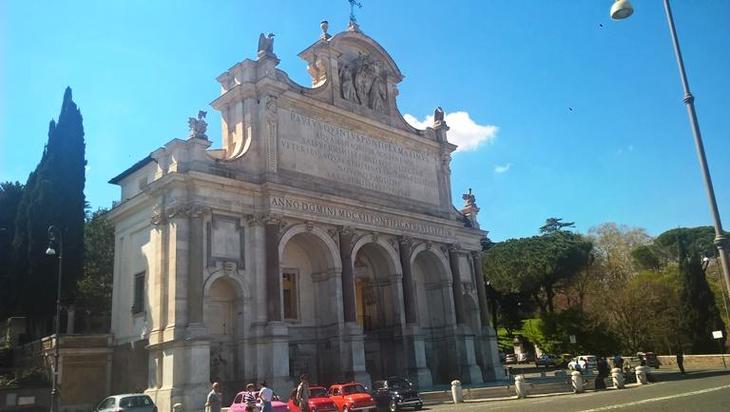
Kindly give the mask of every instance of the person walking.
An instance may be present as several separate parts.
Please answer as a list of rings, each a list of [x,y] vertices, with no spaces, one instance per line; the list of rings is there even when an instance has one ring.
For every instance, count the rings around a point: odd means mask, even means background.
[[[208,395],[205,406],[207,412],[221,412],[222,404],[222,396],[220,390],[220,385],[217,381],[212,384],[212,389]]]
[[[272,406],[273,390],[267,387],[266,381],[261,382],[261,387],[259,391],[259,399],[261,399],[263,406],[261,412],[272,412]]]
[[[246,387],[246,392],[244,393],[243,400],[246,406],[245,407],[246,412],[255,412],[256,404],[256,399],[255,392],[256,388],[254,383],[249,383]]]
[[[685,370],[683,364],[683,353],[681,349],[677,352],[676,357],[676,359],[677,365],[680,370],[681,374],[685,375]]]
[[[296,400],[301,412],[309,412],[309,402],[310,393],[307,374],[302,374],[300,378],[300,382],[297,388],[296,396]]]

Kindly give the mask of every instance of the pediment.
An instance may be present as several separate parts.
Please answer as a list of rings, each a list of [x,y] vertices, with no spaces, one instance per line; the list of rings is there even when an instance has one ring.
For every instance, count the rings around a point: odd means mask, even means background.
[[[405,122],[397,107],[396,98],[398,94],[398,85],[404,77],[396,63],[380,44],[357,29],[350,28],[333,36],[324,36],[298,55],[308,63],[308,71],[312,79],[312,88],[303,92],[311,97],[320,99],[346,110],[374,119],[394,127],[414,133],[419,133]]]

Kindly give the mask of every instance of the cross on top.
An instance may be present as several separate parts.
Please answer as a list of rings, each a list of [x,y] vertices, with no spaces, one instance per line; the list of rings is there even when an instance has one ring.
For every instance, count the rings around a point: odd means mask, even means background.
[[[356,18],[354,12],[355,7],[362,8],[362,5],[360,1],[356,0],[346,0],[349,2],[351,11],[350,14],[350,22],[352,23],[356,23]]]

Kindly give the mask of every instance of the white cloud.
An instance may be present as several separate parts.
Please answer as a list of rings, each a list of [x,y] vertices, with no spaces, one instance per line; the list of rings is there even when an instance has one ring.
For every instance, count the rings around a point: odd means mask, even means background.
[[[475,150],[482,144],[490,141],[494,139],[498,131],[498,127],[493,125],[482,125],[478,124],[471,119],[468,112],[460,111],[446,114],[444,119],[450,129],[447,134],[449,142],[458,145],[457,151],[471,151]],[[406,113],[403,118],[411,125],[416,128],[421,129],[432,126],[433,122],[433,116],[427,116],[423,121],[419,121],[415,116]]]
[[[510,170],[511,166],[511,163],[508,163],[504,165],[499,165],[495,166],[494,171],[495,173],[500,174],[505,173]]]

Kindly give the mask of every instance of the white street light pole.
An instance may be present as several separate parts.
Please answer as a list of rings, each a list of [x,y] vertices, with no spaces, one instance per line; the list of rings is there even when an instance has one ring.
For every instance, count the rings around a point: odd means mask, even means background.
[[[718,209],[711,177],[707,163],[705,152],[694,105],[694,97],[690,90],[673,18],[669,0],[664,0],[664,6],[671,35],[684,93],[683,101],[686,105],[693,134],[698,158],[703,175],[705,187],[712,217],[715,234],[714,242],[717,248],[725,282],[727,292],[730,296],[730,265],[727,254],[727,238],[724,234]],[[616,0],[612,6],[610,12],[611,17],[616,20],[625,19],[633,13],[633,7],[628,0]]]

